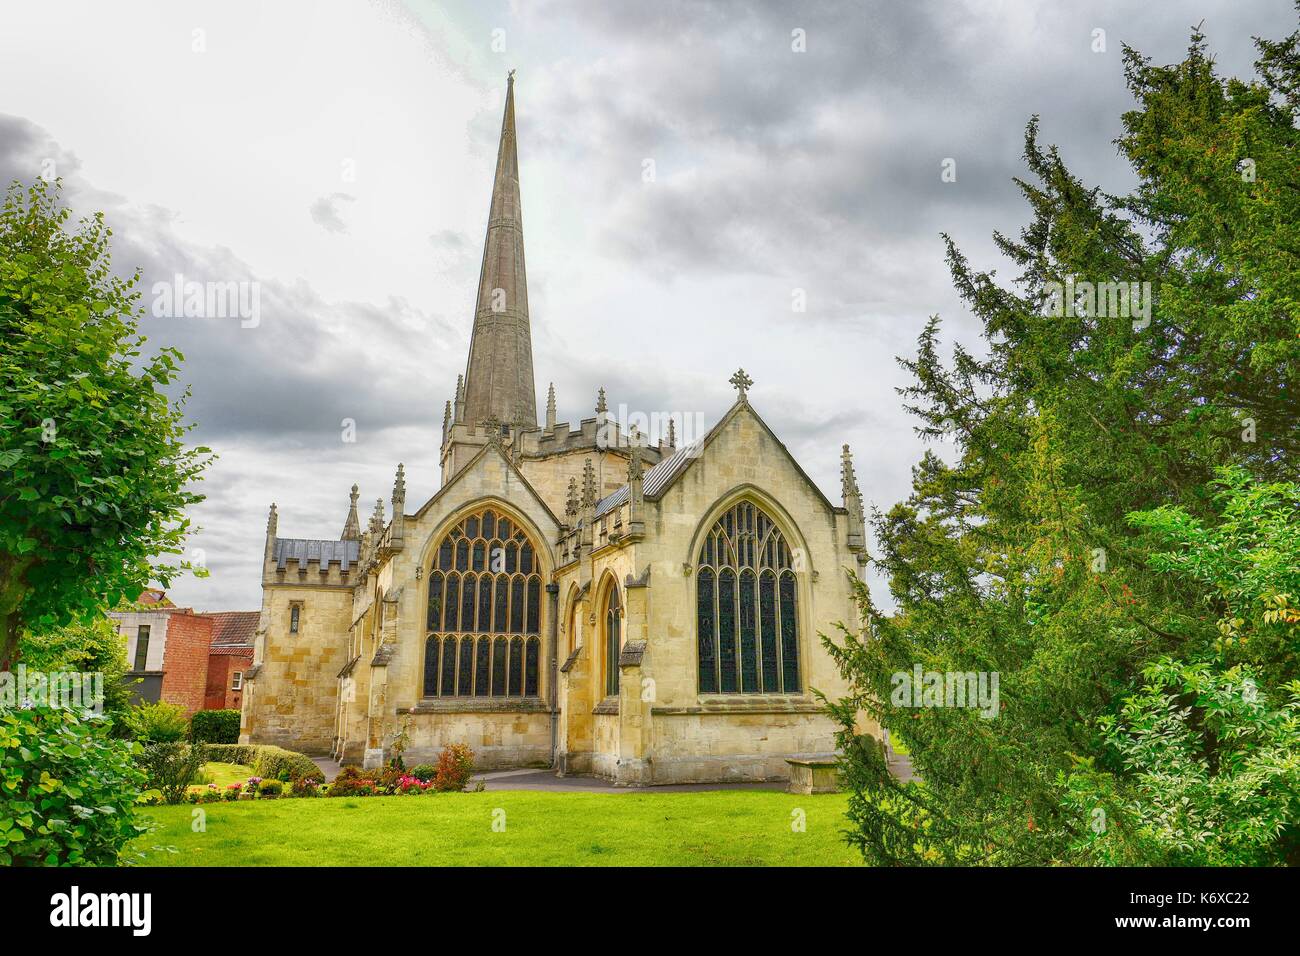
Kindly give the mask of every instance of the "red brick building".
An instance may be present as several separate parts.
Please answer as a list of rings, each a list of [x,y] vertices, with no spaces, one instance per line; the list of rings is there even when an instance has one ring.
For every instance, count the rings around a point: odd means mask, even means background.
[[[241,709],[243,696],[243,675],[253,664],[253,640],[260,615],[258,611],[209,612],[206,616],[214,622],[208,659],[204,709]]]
[[[253,639],[259,617],[259,611],[200,613],[173,605],[160,590],[146,591],[132,609],[112,612],[109,616],[125,639],[129,671],[127,677],[138,682],[134,686],[137,699],[145,701],[164,701],[182,706],[189,713],[204,709],[240,709],[242,702],[243,673],[252,665]]]

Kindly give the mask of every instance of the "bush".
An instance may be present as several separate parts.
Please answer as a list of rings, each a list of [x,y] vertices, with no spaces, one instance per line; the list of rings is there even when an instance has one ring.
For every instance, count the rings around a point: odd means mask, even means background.
[[[355,765],[344,768],[330,785],[327,794],[330,797],[359,796],[369,796],[375,792],[375,781],[363,775]]]
[[[317,796],[319,784],[316,780],[308,778],[299,778],[291,782],[290,787],[291,795],[297,797],[313,797]]]
[[[251,767],[255,763],[257,752],[261,747],[254,745],[224,744],[208,744],[206,748],[210,761],[242,765]]]
[[[1256,685],[1256,675],[1247,669],[1206,662],[1189,663],[1163,658],[1144,669],[1142,690],[1126,698],[1119,715],[1102,717],[1099,726],[1124,773],[1110,773],[1081,758],[1069,779],[1065,805],[1073,819],[1097,821],[1096,827],[1080,826],[1079,848],[1088,864],[1120,866],[1284,866],[1300,864],[1300,732],[1300,680],[1268,694]]]
[[[278,780],[262,780],[258,786],[258,794],[264,796],[279,796],[283,790],[283,784]]]
[[[132,760],[137,744],[110,738],[111,720],[93,716],[80,717],[72,711],[38,707],[0,710],[0,866],[30,866],[115,865],[126,843],[146,829],[135,822],[136,801],[146,779]]]
[[[164,803],[177,804],[185,800],[188,788],[208,757],[202,744],[188,744],[181,742],[145,743],[136,760],[146,776],[148,788],[160,791]]]
[[[422,782],[429,782],[435,779],[436,773],[436,767],[429,764],[419,764],[410,770],[410,776],[411,776]]]
[[[169,743],[183,740],[188,735],[189,721],[184,707],[160,701],[155,703],[143,703],[132,709],[127,719],[133,735],[140,743]]]
[[[263,778],[280,779],[281,773],[287,773],[286,780],[303,779],[313,779],[319,782],[324,781],[324,775],[312,760],[305,755],[273,746],[261,746],[256,748],[252,764],[255,774]]]
[[[324,782],[324,775],[312,760],[303,754],[268,745],[213,744],[207,746],[208,760],[250,766],[257,776],[291,782],[298,779],[312,779],[319,783]]]
[[[440,754],[434,777],[435,788],[439,791],[463,791],[473,772],[473,752],[468,746],[461,744],[453,744],[446,747]]]
[[[225,710],[209,710],[196,712],[191,718],[189,734],[192,741],[219,744],[237,744],[239,739],[240,725],[240,711],[231,709]]]
[[[367,775],[374,781],[376,793],[383,795],[391,795],[397,793],[400,780],[406,775],[404,770],[391,764],[381,769],[368,772]]]

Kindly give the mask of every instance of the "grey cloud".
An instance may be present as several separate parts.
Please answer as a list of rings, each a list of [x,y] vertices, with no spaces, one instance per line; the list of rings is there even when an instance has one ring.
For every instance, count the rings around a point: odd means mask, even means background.
[[[355,197],[347,193],[341,192],[336,192],[317,199],[310,207],[310,214],[313,221],[328,231],[342,234],[349,230],[338,209],[338,203],[355,201]]]

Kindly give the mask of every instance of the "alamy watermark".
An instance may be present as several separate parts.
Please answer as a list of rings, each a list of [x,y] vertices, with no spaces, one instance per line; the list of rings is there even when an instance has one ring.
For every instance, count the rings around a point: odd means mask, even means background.
[[[993,719],[999,713],[999,672],[954,672],[924,671],[920,664],[916,664],[911,672],[899,671],[891,675],[891,704],[896,707],[932,708],[941,707],[971,709],[977,710],[984,719]]]
[[[35,707],[74,710],[99,714],[103,713],[104,693],[104,678],[102,672],[46,672],[30,670],[20,663],[14,672],[0,671],[0,709],[29,709]]]
[[[188,279],[181,273],[175,273],[172,282],[155,282],[151,288],[153,299],[151,313],[156,318],[239,318],[241,328],[256,328],[260,323],[260,283],[256,281],[200,281]]]
[[[1047,314],[1054,317],[1115,317],[1133,319],[1133,331],[1143,330],[1151,323],[1151,282],[1122,282],[1108,281],[1095,283],[1070,277],[1063,283],[1055,281],[1045,282],[1044,287],[1048,295]]]
[[[648,444],[649,436],[655,434],[662,436],[673,435],[673,449],[686,449],[690,457],[696,457],[702,449],[702,440],[707,431],[703,412],[633,411],[625,404],[619,404],[615,415],[606,417],[597,431],[597,447],[602,449],[617,448],[625,449],[631,447],[634,435],[639,436],[635,439],[644,447]]]

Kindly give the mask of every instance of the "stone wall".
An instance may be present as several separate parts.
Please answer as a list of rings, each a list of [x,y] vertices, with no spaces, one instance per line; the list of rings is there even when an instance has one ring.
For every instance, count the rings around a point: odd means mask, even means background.
[[[333,748],[337,713],[338,673],[346,662],[348,633],[351,621],[352,593],[350,588],[268,586],[264,588],[263,627],[259,670],[251,693],[246,696],[245,718],[241,736],[254,743],[271,744],[314,755],[329,754]],[[300,605],[299,632],[289,633],[290,611],[295,602]]]

